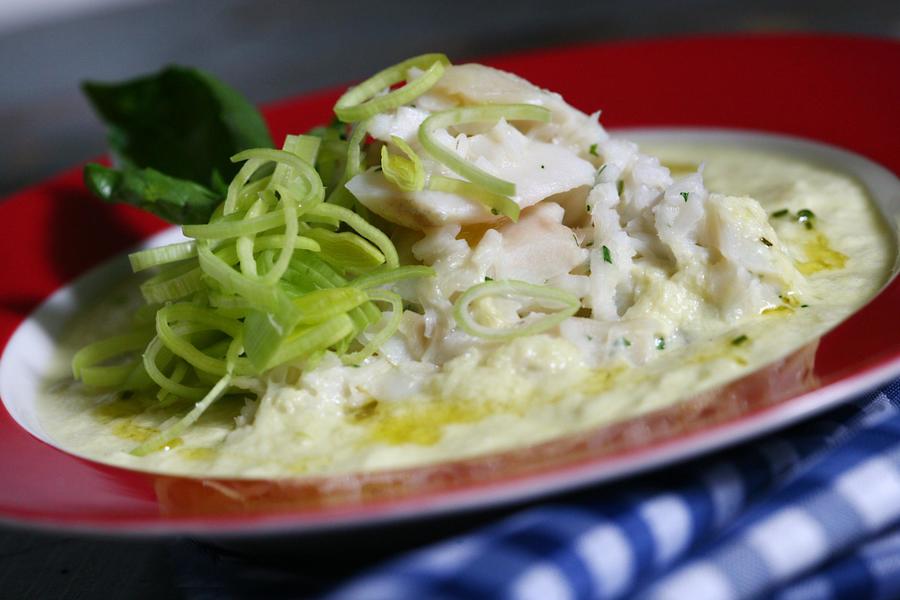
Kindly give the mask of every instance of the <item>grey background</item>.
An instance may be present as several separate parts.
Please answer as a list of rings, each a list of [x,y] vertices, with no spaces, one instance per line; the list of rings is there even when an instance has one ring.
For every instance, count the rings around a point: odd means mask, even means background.
[[[793,1],[632,0],[628,2],[520,0],[508,3],[466,0],[435,2],[404,0],[393,2],[334,0],[323,2],[280,2],[273,0],[192,0],[188,1],[142,2],[41,20],[24,26],[0,22],[0,197],[104,151],[103,132],[80,95],[77,84],[84,79],[115,80],[154,70],[168,63],[192,64],[209,70],[260,103],[359,78],[401,58],[425,51],[444,51],[457,61],[489,54],[591,41],[710,33],[795,30],[855,33],[900,38],[900,2],[820,0]],[[11,598],[167,598],[182,595],[197,597],[197,592],[175,584],[169,544],[162,542],[100,540],[0,528],[0,596]]]
[[[489,54],[587,41],[741,31],[807,30],[900,36],[900,3],[888,1],[807,0],[799,1],[632,0],[628,2],[520,0],[510,3],[468,0],[433,2],[402,0],[391,2],[333,0],[322,2],[289,2],[270,0],[196,0],[140,3],[5,31],[0,25],[0,192],[5,194],[104,151],[103,132],[79,92],[78,83],[85,79],[115,80],[154,70],[170,63],[190,64],[209,70],[260,103],[359,78],[386,64],[422,51],[444,51],[456,61]]]

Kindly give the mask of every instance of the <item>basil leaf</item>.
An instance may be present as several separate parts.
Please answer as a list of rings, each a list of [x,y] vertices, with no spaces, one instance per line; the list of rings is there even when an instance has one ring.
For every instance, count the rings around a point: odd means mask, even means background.
[[[118,170],[92,163],[84,168],[84,182],[92,193],[106,202],[125,203],[133,205],[153,213],[172,223],[183,224],[205,224],[214,210],[222,200],[222,196],[205,187],[192,182],[171,177],[151,168],[142,169],[130,166],[126,166]]]
[[[121,163],[143,168],[150,167],[173,177],[187,179],[206,186],[212,186],[216,172],[220,179],[230,180],[240,167],[230,162],[230,156],[249,147],[272,147],[272,141],[262,117],[254,107],[236,91],[196,69],[173,66],[153,75],[114,84],[84,82],[83,90],[100,116],[110,126],[109,139],[114,154]]]
[[[205,223],[218,203],[224,198],[228,183],[241,166],[231,162],[230,157],[240,151],[257,147],[272,147],[272,140],[262,117],[255,107],[236,91],[200,70],[175,65],[154,74],[120,83],[84,82],[83,90],[100,117],[108,126],[111,151],[121,169],[117,171],[90,164],[84,171],[85,181],[92,192],[108,202],[126,202],[143,208],[175,223]]]

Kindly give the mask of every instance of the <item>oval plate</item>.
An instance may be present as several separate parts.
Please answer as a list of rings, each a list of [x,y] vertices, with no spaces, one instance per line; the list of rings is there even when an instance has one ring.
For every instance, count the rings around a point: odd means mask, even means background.
[[[367,474],[279,481],[212,480],[154,475],[100,464],[67,454],[38,439],[43,436],[29,401],[56,333],[69,315],[124,267],[121,258],[89,274],[72,286],[59,289],[97,264],[166,227],[163,223],[128,207],[107,207],[88,197],[75,170],[7,199],[0,207],[0,256],[6,257],[0,271],[0,343],[7,344],[0,367],[0,391],[6,407],[0,415],[0,519],[39,526],[111,533],[188,533],[211,536],[321,533],[356,525],[384,523],[524,500],[657,467],[765,433],[837,404],[900,373],[900,333],[894,311],[900,300],[900,285],[895,279],[876,299],[820,341],[717,391],[636,419],[522,449],[431,466]],[[777,37],[692,39],[598,45],[520,55],[485,61],[559,92],[577,107],[590,111],[601,105],[607,127],[679,125],[695,128],[628,132],[637,139],[740,141],[840,163],[866,185],[894,229],[900,220],[900,185],[890,172],[862,158],[816,142],[731,131],[699,131],[696,126],[755,129],[792,134],[844,146],[900,172],[893,133],[900,130],[900,81],[882,76],[900,67],[900,43],[832,37],[781,36]],[[271,106],[266,113],[276,139],[327,120],[337,92],[325,92]]]

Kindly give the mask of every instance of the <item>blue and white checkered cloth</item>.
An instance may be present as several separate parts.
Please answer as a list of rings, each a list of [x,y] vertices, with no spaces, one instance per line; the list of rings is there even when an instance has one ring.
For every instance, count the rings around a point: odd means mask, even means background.
[[[828,415],[726,453],[621,484],[610,485],[524,510],[487,527],[392,559],[333,587],[329,599],[476,598],[566,599],[573,598],[724,599],[771,597],[787,600],[830,598],[900,598],[900,382],[895,382]]]

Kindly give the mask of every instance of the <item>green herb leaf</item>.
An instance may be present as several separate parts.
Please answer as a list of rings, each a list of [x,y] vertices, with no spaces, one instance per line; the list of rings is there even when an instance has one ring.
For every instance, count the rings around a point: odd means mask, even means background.
[[[684,202],[688,202],[689,196],[689,192],[682,192],[679,194],[683,197],[684,201]]]
[[[765,237],[761,237],[760,240],[763,244],[769,247],[773,247],[773,243],[766,238]]]
[[[179,223],[205,223],[218,202],[209,200],[214,196],[221,200],[227,184],[237,172],[239,165],[232,163],[229,157],[242,150],[254,147],[272,147],[272,140],[260,113],[237,92],[204,72],[195,69],[173,66],[154,74],[120,83],[84,82],[83,90],[97,113],[109,128],[109,141],[112,153],[122,168],[117,179],[109,169],[101,170],[96,165],[84,178],[94,183],[88,186],[106,201],[135,204],[168,220]],[[145,192],[154,194],[147,197],[139,197]]]
[[[797,212],[797,221],[802,224],[808,229],[812,229],[815,216],[813,212],[807,209],[802,209]]]
[[[655,348],[658,350],[664,350],[665,348],[665,338],[660,336],[659,336],[655,338]]]
[[[129,166],[116,170],[92,163],[86,166],[83,173],[85,184],[92,193],[106,202],[130,204],[153,213],[172,223],[187,224],[199,224],[206,223],[211,213],[223,198],[211,190],[192,182],[170,177],[151,168],[141,169]]]
[[[602,250],[603,260],[608,263],[612,265],[612,261],[611,254],[609,248],[605,245],[602,246]]]
[[[747,336],[743,334],[731,340],[731,345],[737,346],[741,345],[745,343],[749,340],[748,336]]]
[[[590,146],[589,150],[589,154],[595,156],[599,156],[597,151],[598,145],[599,144],[595,143]]]
[[[272,147],[272,141],[261,115],[251,104],[236,91],[203,72],[192,68],[171,66],[155,74],[119,83],[85,82],[82,88],[99,116],[109,125],[109,140],[114,153],[120,161],[131,166],[154,169],[172,177],[190,180],[202,185],[211,186],[215,172],[226,181],[230,181],[240,167],[229,160],[232,155],[244,149],[255,147]]]
[[[617,192],[620,197],[623,194],[624,188],[624,180],[619,180],[617,183]]]
[[[770,214],[774,218],[779,218],[785,216],[789,214],[789,210],[787,209],[781,209]]]

